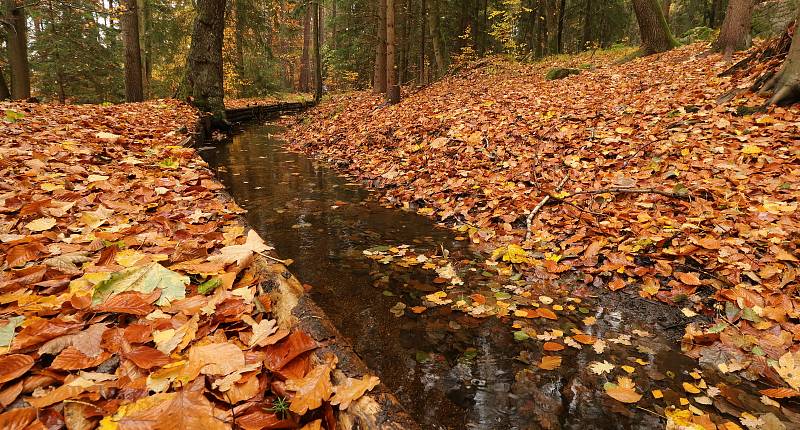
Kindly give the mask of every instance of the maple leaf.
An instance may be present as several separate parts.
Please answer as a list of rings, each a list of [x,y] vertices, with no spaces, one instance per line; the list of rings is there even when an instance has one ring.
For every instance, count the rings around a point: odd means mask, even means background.
[[[99,283],[95,288],[91,302],[96,305],[102,303],[108,298],[123,292],[130,291],[149,293],[158,289],[162,294],[155,303],[160,306],[169,304],[172,300],[185,298],[185,287],[189,282],[189,278],[165,268],[157,263],[153,262],[144,266],[127,268],[115,273],[108,279]]]
[[[627,377],[618,377],[616,384],[608,382],[604,385],[604,389],[607,394],[614,399],[624,403],[636,403],[641,399],[642,395],[635,390],[635,385],[631,379]]]
[[[300,415],[305,414],[308,410],[312,410],[320,407],[323,401],[328,401],[333,392],[333,388],[331,380],[331,373],[338,361],[335,355],[328,355],[325,359],[324,363],[315,367],[304,377],[300,379],[290,379],[286,381],[286,389],[295,392],[291,403],[290,410]]]
[[[273,249],[271,246],[266,245],[255,230],[250,230],[245,243],[241,245],[231,245],[221,248],[219,254],[212,255],[208,257],[208,261],[215,263],[230,264],[234,263],[240,265],[251,257],[255,253],[261,253]]]
[[[615,367],[614,365],[605,360],[602,362],[594,362],[590,363],[589,368],[591,372],[597,375],[601,375],[606,373],[610,373]]]
[[[339,384],[334,387],[334,394],[330,401],[331,405],[339,405],[339,410],[346,410],[353,401],[357,400],[380,383],[379,377],[366,375],[360,379],[354,378],[347,378]]]

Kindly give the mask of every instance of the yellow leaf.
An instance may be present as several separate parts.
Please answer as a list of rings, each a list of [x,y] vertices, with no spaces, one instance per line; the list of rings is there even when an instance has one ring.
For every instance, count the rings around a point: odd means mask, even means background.
[[[682,385],[684,390],[689,393],[694,394],[699,394],[701,391],[698,387],[690,383],[686,382],[685,381]]]
[[[755,145],[754,145],[746,144],[748,145],[744,145],[741,151],[743,154],[750,155],[754,155],[759,154],[763,151],[762,150],[761,148]]]
[[[635,370],[635,368],[631,366],[625,365],[621,366],[620,366],[623,370],[630,374],[634,372]]]
[[[652,393],[653,398],[658,399],[664,398],[663,397],[663,392],[660,390],[653,390]]]
[[[367,375],[360,379],[352,378],[347,378],[340,384],[334,387],[334,394],[330,401],[331,405],[339,405],[339,410],[344,410],[348,408],[351,402],[357,400],[370,390],[379,384],[379,378],[375,376]]]
[[[538,365],[539,368],[545,370],[553,370],[561,366],[562,358],[559,356],[543,356],[541,361]]]
[[[56,225],[56,220],[51,217],[45,217],[41,218],[31,221],[24,226],[29,230],[33,232],[37,232],[49,230]]]

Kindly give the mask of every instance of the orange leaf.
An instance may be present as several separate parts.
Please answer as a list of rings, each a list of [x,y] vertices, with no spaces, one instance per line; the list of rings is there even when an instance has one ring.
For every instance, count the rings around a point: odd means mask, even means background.
[[[17,408],[4,413],[0,414],[0,427],[4,430],[20,430],[24,429],[36,419],[37,414],[35,408]]]
[[[781,398],[800,397],[800,392],[796,390],[789,388],[773,388],[769,389],[760,390],[760,393],[767,396],[771,398]]]
[[[335,355],[328,355],[324,364],[314,367],[303,379],[291,379],[286,381],[286,389],[295,392],[291,403],[290,410],[300,415],[304,414],[309,410],[314,410],[321,406],[323,401],[327,401],[333,392],[333,388],[330,375],[338,360]]]
[[[317,343],[309,335],[302,331],[293,331],[287,338],[275,344],[267,346],[265,350],[266,356],[265,361],[265,365],[269,370],[274,371],[279,370],[293,359],[304,352],[317,348]]]
[[[0,384],[1,384],[14,379],[22,375],[30,369],[34,365],[34,360],[30,356],[22,354],[13,354],[6,356],[0,356]]]
[[[625,281],[619,277],[615,276],[612,280],[612,281],[608,283],[608,286],[610,290],[615,291],[619,290],[625,287]]]
[[[596,338],[590,335],[584,334],[577,334],[571,337],[573,338],[573,339],[582,344],[589,345],[594,344],[597,340]]]
[[[556,320],[557,318],[556,314],[551,310],[546,308],[540,308],[535,311],[540,317],[541,317],[552,320]],[[530,315],[530,310],[529,313]]]
[[[565,346],[559,343],[555,342],[545,342],[543,346],[544,351],[559,351],[565,349]]]
[[[540,363],[538,365],[539,368],[545,370],[553,370],[560,367],[562,362],[562,357],[558,356],[543,356]]]
[[[690,286],[700,286],[701,282],[697,274],[692,272],[693,273],[679,272],[675,272],[675,277],[683,283]]]

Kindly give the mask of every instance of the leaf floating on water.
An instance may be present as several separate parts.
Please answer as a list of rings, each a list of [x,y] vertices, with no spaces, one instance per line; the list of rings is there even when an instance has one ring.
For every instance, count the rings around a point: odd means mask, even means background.
[[[554,370],[560,367],[562,362],[562,356],[543,356],[540,363],[538,365],[539,368],[545,370]]]
[[[635,390],[635,385],[631,379],[627,377],[618,377],[616,384],[609,382],[604,385],[604,389],[607,394],[614,399],[624,403],[636,403],[641,399],[642,395]]]
[[[606,361],[601,362],[596,362],[590,363],[589,368],[591,372],[597,375],[601,375],[606,373],[610,373],[615,367],[613,364]]]

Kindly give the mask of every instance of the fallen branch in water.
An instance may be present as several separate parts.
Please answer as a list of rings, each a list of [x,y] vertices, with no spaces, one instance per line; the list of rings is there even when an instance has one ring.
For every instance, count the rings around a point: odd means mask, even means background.
[[[531,235],[531,223],[535,217],[547,203],[551,199],[551,195],[548,194],[537,204],[528,216],[526,222],[527,227],[526,240],[529,240]],[[563,187],[567,181],[569,177],[569,173],[567,173],[562,179],[555,189],[556,192],[560,192]]]

